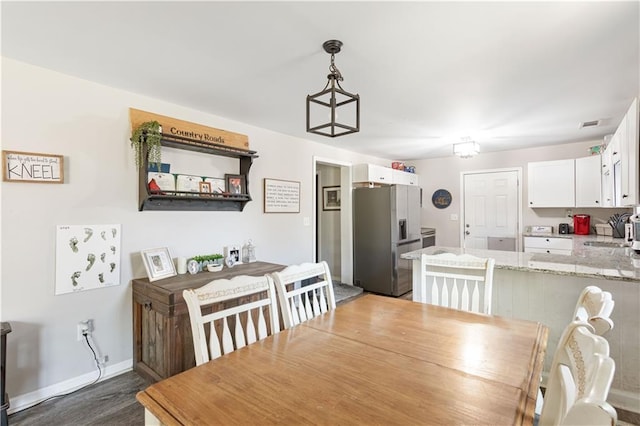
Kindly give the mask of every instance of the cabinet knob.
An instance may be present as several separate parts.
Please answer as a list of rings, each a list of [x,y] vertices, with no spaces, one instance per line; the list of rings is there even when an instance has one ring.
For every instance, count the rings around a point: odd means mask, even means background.
[[[549,242],[550,241],[547,237],[546,241]]]
[[[152,307],[152,305],[151,301],[145,301],[143,306],[145,310],[150,311]]]
[[[627,198],[628,196],[628,194],[624,194],[623,193],[622,198]]]
[[[545,250],[547,251],[545,252],[550,254],[550,251],[549,250]]]
[[[533,204],[532,200],[531,202],[530,200],[529,204]]]
[[[595,200],[595,203],[598,204],[599,204],[599,200]]]

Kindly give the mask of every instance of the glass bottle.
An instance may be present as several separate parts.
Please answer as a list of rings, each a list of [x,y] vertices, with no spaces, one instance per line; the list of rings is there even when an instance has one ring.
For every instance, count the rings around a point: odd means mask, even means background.
[[[246,263],[256,262],[255,251],[255,247],[252,243],[252,240],[248,240],[248,241],[243,247],[243,262]]]

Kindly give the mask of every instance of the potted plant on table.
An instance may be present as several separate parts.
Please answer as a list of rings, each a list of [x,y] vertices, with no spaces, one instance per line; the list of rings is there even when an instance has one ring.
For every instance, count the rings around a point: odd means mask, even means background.
[[[144,163],[144,153],[145,145],[148,152],[147,159],[149,164],[157,164],[158,170],[160,170],[161,162],[161,151],[162,127],[158,121],[149,121],[142,123],[132,131],[132,135],[130,139],[132,148],[134,149],[135,157],[135,163],[138,168],[142,167]]]
[[[222,269],[223,264],[222,262],[223,256],[217,253],[216,254],[204,255],[197,255],[192,258],[197,261],[200,267],[200,270],[207,270],[209,265],[214,265],[218,268],[213,269],[218,271]]]

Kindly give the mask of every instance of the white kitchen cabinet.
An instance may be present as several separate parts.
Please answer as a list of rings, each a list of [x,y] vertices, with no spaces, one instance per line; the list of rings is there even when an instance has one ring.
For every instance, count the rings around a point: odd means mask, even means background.
[[[602,207],[614,207],[614,193],[613,170],[611,150],[605,149],[601,156],[601,177]]]
[[[601,188],[602,184],[601,173],[601,155],[592,155],[592,156],[575,159],[575,179],[576,183],[575,192],[575,207],[601,207]]]
[[[393,169],[390,168],[372,164],[358,164],[353,167],[353,182],[370,182],[386,184],[393,184]]]
[[[619,127],[620,134],[621,171],[620,176],[620,189],[621,197],[616,205],[621,206],[631,206],[639,203],[639,175],[638,171],[639,139],[638,128],[639,124],[638,109],[638,102],[635,98]]]
[[[528,163],[528,193],[529,207],[533,208],[542,207],[571,207],[575,206],[575,163],[573,158],[566,160],[560,160]]]
[[[409,173],[404,171],[392,169],[392,183],[397,184],[413,186],[419,186],[419,176],[413,173]]]
[[[572,255],[573,242],[571,238],[558,238],[539,236],[533,237],[524,237],[524,251],[528,253],[542,253],[566,255]]]
[[[603,154],[602,177],[603,207],[626,207],[638,204],[640,199],[639,176],[639,139],[638,130],[639,124],[637,99],[634,100],[612,137]]]

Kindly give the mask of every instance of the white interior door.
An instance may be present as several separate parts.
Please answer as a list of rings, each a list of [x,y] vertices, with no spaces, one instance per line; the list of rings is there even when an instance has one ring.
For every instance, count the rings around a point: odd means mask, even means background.
[[[463,247],[468,248],[514,251],[519,250],[518,244],[519,210],[519,170],[507,170],[505,171],[492,171],[463,174],[463,225],[462,234]]]

